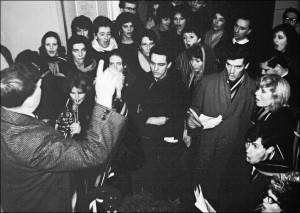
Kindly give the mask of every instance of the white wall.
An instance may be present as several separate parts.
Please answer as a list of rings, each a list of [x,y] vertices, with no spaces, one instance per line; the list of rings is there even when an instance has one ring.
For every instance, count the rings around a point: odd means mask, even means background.
[[[62,45],[66,47],[66,41],[71,35],[71,22],[76,16],[75,1],[62,0],[63,4],[62,6],[61,1],[1,1],[1,43],[11,51],[14,60],[17,54],[26,49],[37,51],[41,43],[42,36],[48,31],[54,31],[59,34],[62,42]],[[97,1],[98,9],[98,14],[104,16],[116,16],[119,11],[118,5],[119,1]],[[108,13],[108,8],[116,10],[117,8],[117,12],[115,11]],[[64,16],[65,19],[66,28],[64,25]]]
[[[273,22],[273,27],[274,27],[282,23],[282,16],[285,10],[286,9],[290,7],[296,8],[299,12],[299,1],[291,0],[276,0],[275,5],[274,17]],[[299,31],[299,24],[298,26],[298,33]]]
[[[71,25],[72,21],[76,16],[76,12],[75,1],[63,0],[63,3],[65,15],[67,29],[68,37],[71,37]],[[97,7],[98,13],[98,15],[105,16],[109,17],[108,10],[108,5],[107,3],[112,1],[97,1],[98,9]],[[93,18],[89,17],[91,20],[92,22],[93,20]],[[114,3],[119,1],[117,1],[115,0]]]
[[[14,60],[17,54],[26,49],[29,49],[37,51],[41,43],[41,39],[44,34],[48,31],[53,31],[57,32],[60,36],[63,45],[66,46],[66,38],[64,30],[61,5],[60,1],[1,1],[1,44],[5,45],[11,52]]]
[[[63,19],[61,1],[1,1],[1,43],[11,51],[13,58],[15,58],[18,53],[26,49],[29,49],[37,51],[41,41],[42,36],[48,31],[56,31],[60,36],[63,44],[66,48],[66,37]],[[285,9],[289,7],[294,7],[299,9],[299,1],[291,0],[276,0],[273,23],[273,27],[283,22],[282,21],[282,15]],[[112,16],[113,20],[118,15],[119,11],[117,7],[119,1],[115,0],[116,1],[97,1],[98,5],[98,14],[105,16]],[[64,11],[66,23],[66,28],[69,38],[71,35],[71,23],[74,17],[76,17],[75,1],[63,0]],[[108,10],[114,10],[109,13]]]

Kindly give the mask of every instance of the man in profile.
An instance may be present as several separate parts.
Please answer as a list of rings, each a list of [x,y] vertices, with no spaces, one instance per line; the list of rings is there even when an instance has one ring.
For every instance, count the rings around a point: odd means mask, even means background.
[[[33,113],[39,104],[41,97],[41,73],[31,64],[14,64],[8,68],[3,70],[1,74],[1,204],[4,212],[72,212],[71,198],[75,190],[70,180],[70,172],[74,170],[95,166],[105,163],[113,147],[119,138],[126,121],[125,117],[111,110],[112,106],[112,98],[116,88],[117,75],[107,69],[104,73],[103,66],[104,62],[100,61],[95,82],[96,97],[95,98],[95,104],[89,128],[87,132],[87,137],[81,141],[77,141],[71,138],[65,139],[63,135],[52,127],[34,117]]]
[[[256,125],[249,129],[246,135],[246,140],[245,144],[246,150],[246,161],[252,165],[253,167],[251,175],[249,173],[249,178],[250,182],[249,186],[246,190],[247,200],[245,203],[245,205],[249,211],[253,210],[255,207],[261,203],[260,195],[263,190],[264,192],[265,186],[270,182],[270,178],[281,173],[287,173],[288,171],[292,171],[292,167],[287,160],[288,156],[284,156],[284,152],[281,150],[281,146],[291,146],[288,144],[282,144],[282,139],[272,127],[264,123],[259,123],[261,124]],[[291,152],[290,155],[294,155]]]

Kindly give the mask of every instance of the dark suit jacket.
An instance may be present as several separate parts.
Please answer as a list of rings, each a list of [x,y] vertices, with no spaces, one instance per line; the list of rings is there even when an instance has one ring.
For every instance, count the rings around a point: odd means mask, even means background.
[[[136,84],[133,90],[138,91],[135,96],[138,104],[141,104],[142,112],[136,115],[137,116],[138,124],[141,130],[142,134],[161,140],[165,137],[174,137],[178,139],[182,137],[183,131],[183,122],[187,107],[187,91],[182,82],[174,76],[168,74],[167,76],[160,80],[156,82],[150,73],[143,79],[139,78],[138,80],[139,86]],[[160,117],[161,115],[170,119],[163,125],[155,125],[145,124],[149,117]]]
[[[103,164],[106,160],[112,148],[117,141],[119,137],[126,120],[124,117],[100,105],[96,104],[92,116],[90,126],[87,133],[87,137],[81,141],[77,141],[73,139],[64,139],[62,134],[46,124],[33,117],[26,115],[6,110],[1,107],[1,204],[4,211],[21,212],[64,212],[71,211],[71,196],[74,191],[71,188],[69,172],[75,170]]]

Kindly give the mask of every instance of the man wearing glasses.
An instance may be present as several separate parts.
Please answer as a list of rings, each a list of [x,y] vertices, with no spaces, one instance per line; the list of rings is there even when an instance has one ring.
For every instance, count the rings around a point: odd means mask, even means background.
[[[136,1],[123,1],[121,0],[119,4],[119,5],[121,12],[127,12],[131,13],[135,15],[137,11],[138,2]]]
[[[136,34],[139,34],[143,28],[143,22],[142,22],[138,12],[139,2],[137,1],[124,0],[120,0],[119,6],[121,13],[126,12],[133,13],[131,14],[135,15],[136,27]]]
[[[263,202],[261,206],[261,212],[298,212],[300,207],[299,202],[299,187],[300,179],[299,172],[289,172],[287,173],[282,173],[277,176],[274,176],[271,180],[270,184],[266,193],[263,199]]]
[[[300,193],[299,192],[299,187],[300,179],[299,172],[289,172],[287,173],[282,173],[277,176],[272,177],[267,188],[262,195],[261,199],[262,201],[255,210],[250,212],[298,212],[300,207],[299,198]],[[200,184],[194,191],[195,196],[196,200],[195,206],[203,212],[216,212],[213,208],[204,197]]]
[[[285,23],[289,24],[296,29],[299,34],[299,29],[297,30],[299,22],[299,11],[297,9],[293,8],[289,7],[291,8],[287,8],[284,12],[283,15],[282,19],[283,17],[283,23]]]

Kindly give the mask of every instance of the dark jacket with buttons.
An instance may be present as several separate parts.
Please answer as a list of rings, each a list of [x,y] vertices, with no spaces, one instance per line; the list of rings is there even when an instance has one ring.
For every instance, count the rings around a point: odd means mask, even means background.
[[[89,128],[85,139],[78,141],[71,139],[64,139],[63,135],[52,127],[44,123],[33,117],[6,110],[1,107],[1,204],[4,212],[71,212],[71,195],[75,192],[71,190],[69,172],[75,170],[99,165],[104,163],[109,155],[112,148],[119,138],[126,120],[124,117],[98,104],[95,104]]]

